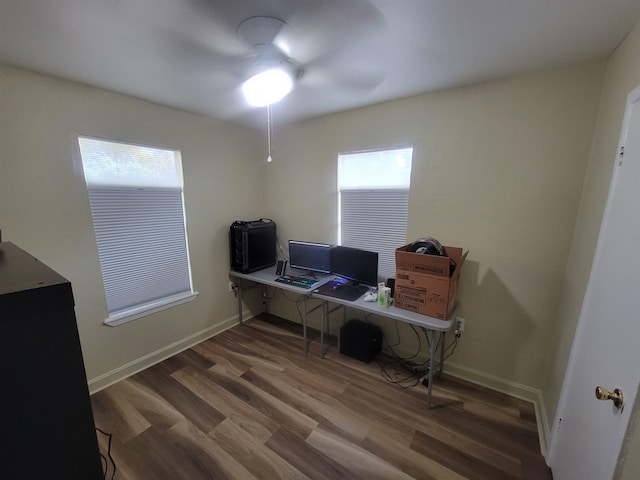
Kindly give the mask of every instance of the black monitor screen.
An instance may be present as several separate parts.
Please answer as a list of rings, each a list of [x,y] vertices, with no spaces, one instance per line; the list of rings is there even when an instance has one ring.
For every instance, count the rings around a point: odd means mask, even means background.
[[[290,267],[309,271],[313,272],[330,273],[330,257],[329,253],[332,246],[328,244],[289,240],[289,255]]]
[[[378,253],[350,247],[336,246],[331,251],[330,260],[332,273],[341,277],[348,279],[357,284],[361,284],[371,286],[376,286],[378,282]]]

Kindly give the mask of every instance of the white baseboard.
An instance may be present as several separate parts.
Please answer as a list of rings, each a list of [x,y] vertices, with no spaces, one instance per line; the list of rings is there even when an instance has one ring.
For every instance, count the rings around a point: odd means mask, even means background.
[[[466,367],[457,365],[449,361],[445,363],[444,373],[448,375],[465,380],[520,399],[532,402],[534,406],[541,453],[546,459],[550,430],[542,393],[542,391],[528,386],[507,380]]]
[[[219,323],[157,350],[110,371],[89,380],[88,385],[90,394],[93,394],[109,386],[133,375],[189,348],[230,328],[239,324],[239,319],[237,315],[234,316]],[[243,312],[243,320],[247,320],[253,316],[250,312]]]

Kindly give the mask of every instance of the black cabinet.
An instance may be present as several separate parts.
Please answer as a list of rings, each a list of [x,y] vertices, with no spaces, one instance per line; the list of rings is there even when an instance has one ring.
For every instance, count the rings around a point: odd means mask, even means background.
[[[9,242],[1,242],[0,247],[0,430],[2,438],[0,449],[0,478],[5,480],[24,479],[77,479],[90,480],[103,478],[102,468],[75,315],[73,294],[70,282],[26,252]]]

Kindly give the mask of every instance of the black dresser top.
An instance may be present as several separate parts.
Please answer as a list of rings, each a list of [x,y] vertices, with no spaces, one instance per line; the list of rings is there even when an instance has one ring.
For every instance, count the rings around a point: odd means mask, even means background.
[[[35,290],[67,290],[71,293],[69,281],[37,259],[11,242],[0,242],[0,296],[5,298],[21,294],[26,294]],[[69,298],[62,300],[65,304]],[[72,296],[70,296],[71,304],[73,304]]]

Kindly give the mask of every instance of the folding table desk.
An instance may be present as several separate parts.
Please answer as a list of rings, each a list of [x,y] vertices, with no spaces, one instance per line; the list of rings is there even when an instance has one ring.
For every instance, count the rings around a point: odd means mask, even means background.
[[[303,332],[305,353],[308,353],[307,329],[307,315],[324,306],[324,301],[312,308],[308,309],[308,301],[311,297],[312,290],[322,284],[334,278],[332,275],[319,276],[319,283],[312,288],[308,289],[298,287],[294,285],[278,282],[275,280],[280,276],[275,273],[275,266],[267,268],[250,273],[241,273],[236,271],[230,270],[229,274],[234,277],[252,282],[254,285],[248,288],[243,287],[241,282],[237,282],[237,288],[238,310],[240,325],[243,321],[242,304],[243,291],[251,289],[258,285],[269,286],[292,292],[302,296],[303,306]]]
[[[324,321],[323,330],[328,329],[329,315],[338,308],[344,307],[346,316],[346,308],[349,308],[414,325],[423,328],[429,335],[429,353],[430,365],[426,377],[428,384],[428,407],[431,407],[431,398],[433,379],[433,373],[436,368],[436,356],[438,347],[440,343],[440,361],[438,365],[441,374],[444,367],[444,357],[446,334],[454,325],[456,307],[447,320],[443,320],[391,306],[387,307],[378,306],[377,302],[364,302],[364,295],[354,301],[346,300],[312,292],[313,297],[325,300],[323,316]],[[339,304],[338,306],[329,311],[329,303]],[[325,353],[321,343],[321,357]]]
[[[308,314],[322,307],[323,324],[321,331],[321,357],[325,355],[324,342],[324,332],[328,333],[329,315],[339,308],[344,308],[346,318],[346,308],[349,308],[414,325],[424,329],[429,335],[430,346],[429,344],[430,367],[426,376],[428,383],[428,406],[431,407],[431,399],[433,376],[438,345],[441,345],[439,369],[443,372],[446,333],[453,328],[456,308],[446,321],[395,307],[381,307],[375,302],[365,302],[362,296],[354,301],[346,300],[323,294],[314,291],[321,285],[336,278],[330,275],[319,279],[319,284],[310,289],[306,289],[276,281],[275,266],[247,274],[234,271],[228,272],[231,276],[252,282],[254,287],[258,285],[270,286],[293,292],[303,296],[304,309],[303,314],[303,330],[305,353],[308,353],[307,330],[306,319]],[[242,299],[243,287],[240,281],[238,285],[238,308],[240,324],[243,322],[242,311]],[[308,310],[307,301],[311,298],[321,300],[320,304]],[[338,305],[330,310],[328,306],[332,303]]]

